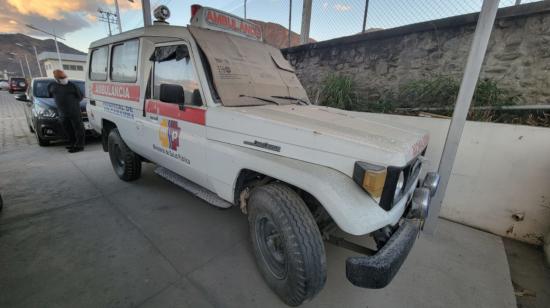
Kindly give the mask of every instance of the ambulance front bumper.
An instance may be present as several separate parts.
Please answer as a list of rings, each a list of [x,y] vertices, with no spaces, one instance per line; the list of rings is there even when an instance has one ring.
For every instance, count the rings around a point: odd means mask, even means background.
[[[346,260],[346,275],[349,281],[356,286],[360,287],[377,289],[383,288],[389,284],[395,276],[411,250],[420,231],[423,221],[427,217],[431,198],[437,190],[439,182],[439,175],[435,173],[429,173],[426,177],[421,187],[415,189],[414,193],[410,202],[406,216],[402,220],[398,228],[392,235],[383,247],[374,254],[369,256],[365,256],[351,257]]]

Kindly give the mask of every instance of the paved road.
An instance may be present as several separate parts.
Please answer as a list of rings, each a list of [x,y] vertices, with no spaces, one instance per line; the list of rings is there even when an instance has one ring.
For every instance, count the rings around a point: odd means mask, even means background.
[[[236,209],[220,210],[209,205],[155,175],[151,164],[145,164],[141,179],[131,183],[122,182],[113,173],[107,154],[103,153],[98,142],[88,145],[83,153],[68,154],[63,146],[38,147],[26,129],[19,105],[2,92],[0,109],[1,115],[0,191],[4,198],[4,209],[0,216],[0,307],[283,307],[281,303],[264,282],[258,273],[249,243],[247,219]],[[421,236],[403,267],[389,287],[381,290],[367,290],[354,287],[345,279],[345,259],[354,253],[327,244],[328,280],[324,289],[307,307],[516,307],[502,240],[498,237],[456,224],[442,221],[434,237]]]
[[[21,148],[25,146],[37,144],[34,136],[30,131],[26,124],[25,119],[24,108],[23,110],[24,103],[13,99],[13,95],[8,93],[7,91],[0,91],[0,153],[3,152]]]

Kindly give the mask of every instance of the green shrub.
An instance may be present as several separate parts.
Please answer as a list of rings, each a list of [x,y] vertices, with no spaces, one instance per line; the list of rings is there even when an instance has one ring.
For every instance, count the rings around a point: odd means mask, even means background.
[[[354,110],[357,106],[356,84],[351,77],[331,74],[326,77],[322,83],[322,87],[319,94],[319,103],[320,105],[349,110]]]

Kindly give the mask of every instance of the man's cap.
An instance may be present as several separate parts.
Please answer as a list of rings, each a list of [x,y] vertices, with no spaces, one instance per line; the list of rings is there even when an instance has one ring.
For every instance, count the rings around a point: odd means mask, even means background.
[[[63,70],[57,69],[53,71],[53,75],[55,79],[60,79],[67,78],[67,76]]]

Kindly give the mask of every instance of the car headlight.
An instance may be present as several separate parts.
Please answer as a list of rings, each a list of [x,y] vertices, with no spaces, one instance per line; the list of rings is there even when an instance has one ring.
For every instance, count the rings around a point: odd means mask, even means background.
[[[374,199],[378,202],[380,202],[386,179],[387,173],[387,168],[385,167],[367,163],[365,162],[356,162],[355,165],[353,176],[354,181],[358,184]]]
[[[57,115],[56,111],[52,108],[38,104],[36,104],[36,106],[37,114],[42,117],[50,118],[54,118],[58,116]]]
[[[394,202],[398,200],[404,189],[405,176],[403,171],[401,171],[397,182],[395,191],[394,196]]]

